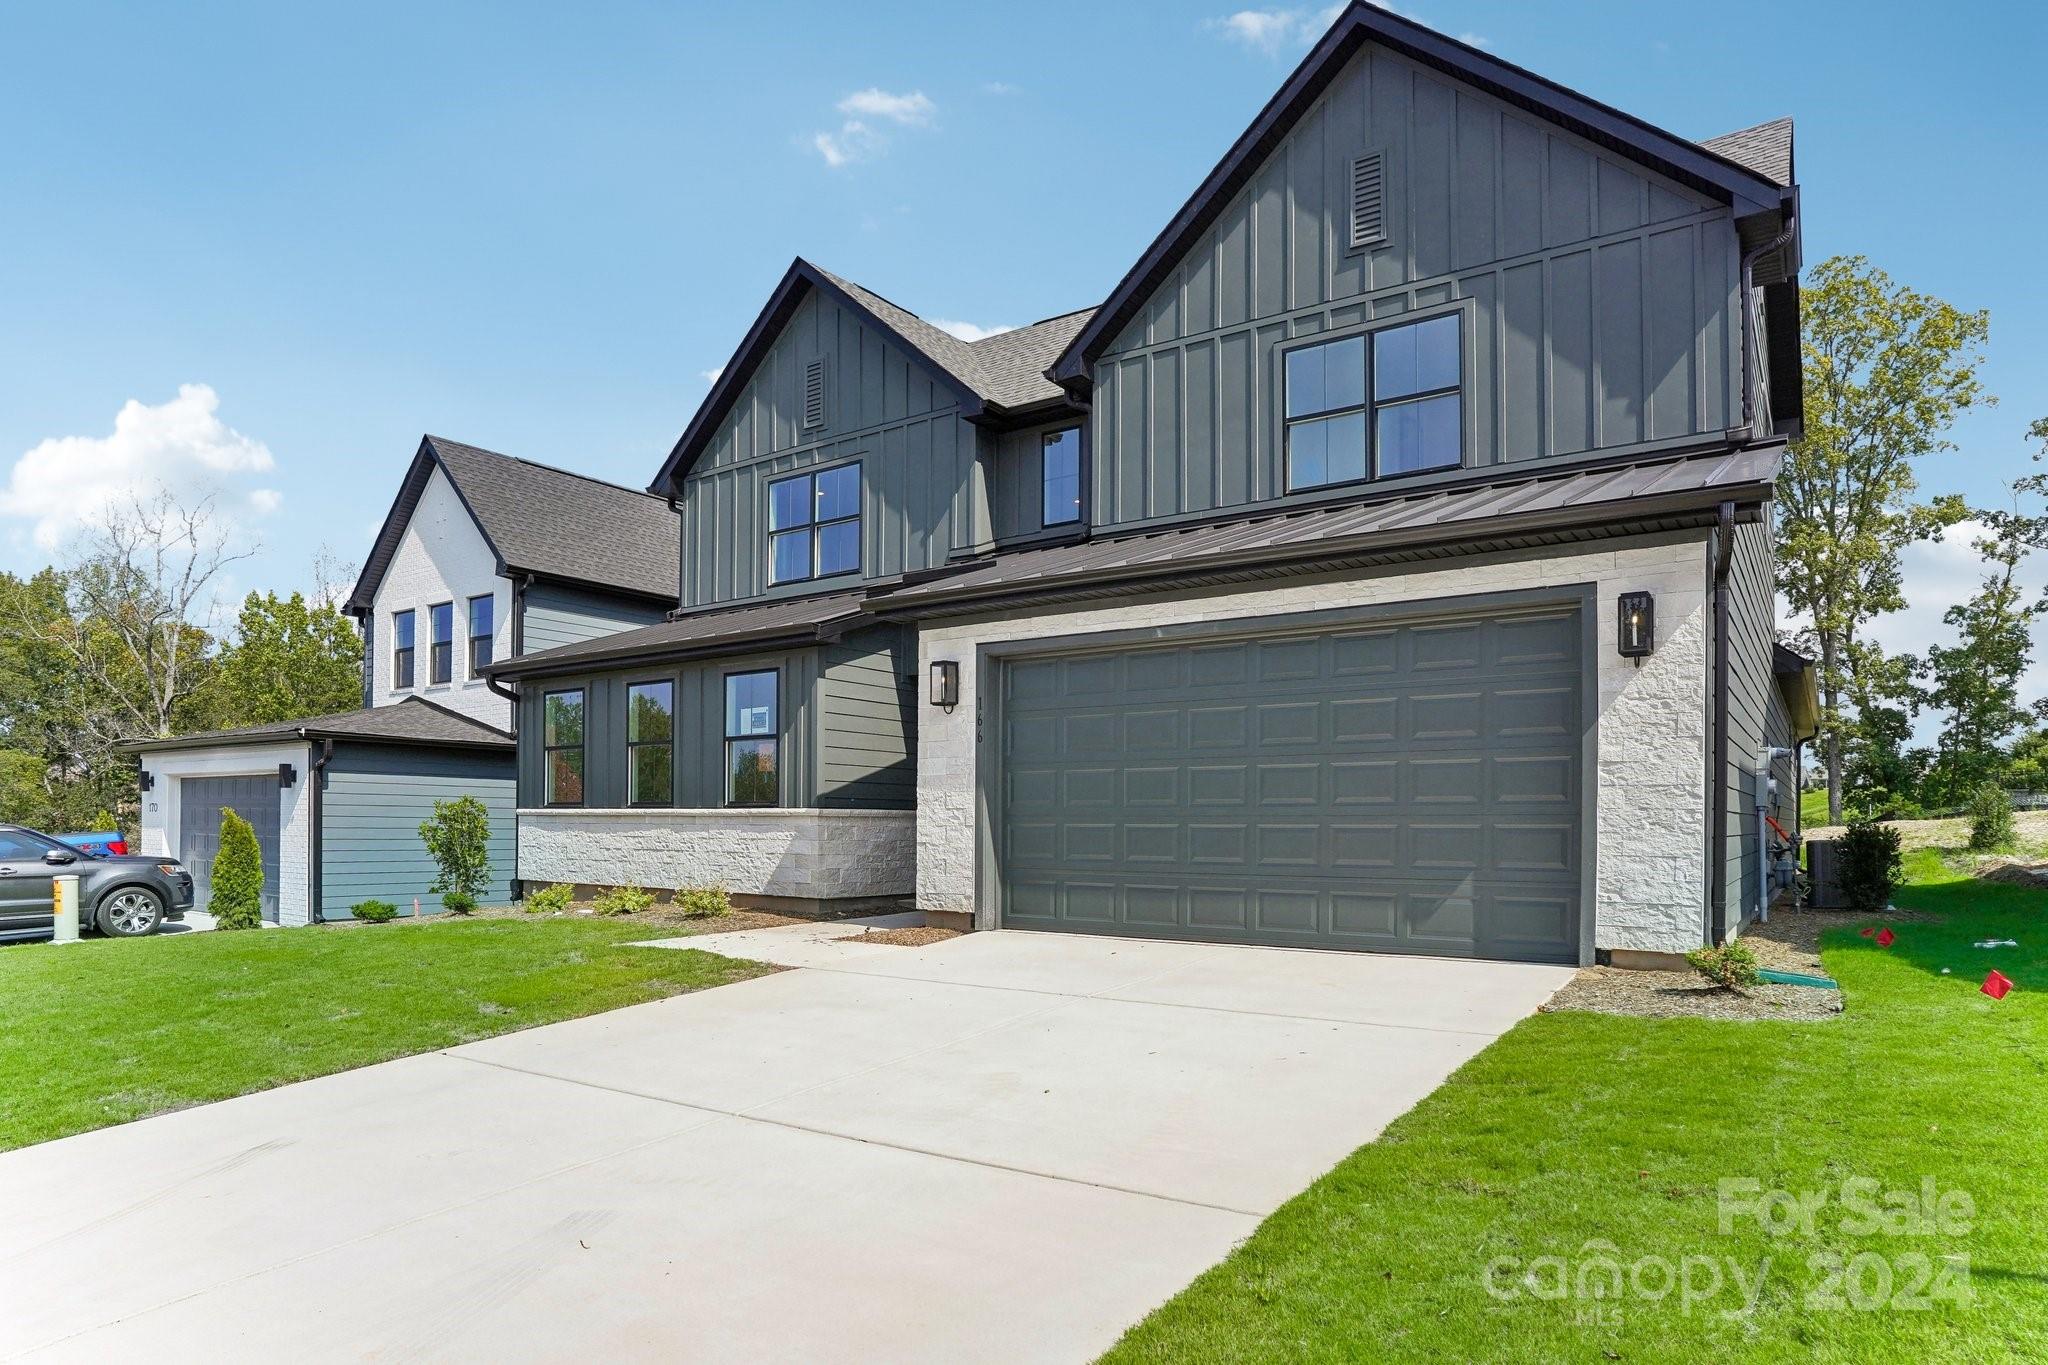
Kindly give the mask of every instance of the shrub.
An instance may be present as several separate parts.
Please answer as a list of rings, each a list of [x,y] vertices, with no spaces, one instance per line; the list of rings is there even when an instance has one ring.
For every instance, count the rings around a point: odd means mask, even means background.
[[[476,897],[486,889],[491,879],[488,849],[490,827],[486,808],[474,797],[464,796],[452,801],[435,801],[433,817],[419,825],[419,834],[439,870],[429,890],[443,895],[445,905],[449,892],[469,898],[473,908]]]
[[[544,887],[529,893],[524,902],[524,909],[530,913],[562,913],[570,907],[573,899],[573,888],[562,883]]]
[[[460,916],[465,916],[474,912],[477,907],[477,901],[474,897],[462,892],[450,890],[442,895],[442,906],[447,912]]]
[[[1685,955],[1687,963],[1714,984],[1725,989],[1740,990],[1755,985],[1759,981],[1757,960],[1750,948],[1738,940],[1717,947],[1704,947],[1690,951]]]
[[[371,899],[350,906],[351,913],[356,919],[371,923],[383,923],[395,919],[399,913],[397,906],[389,902]]]
[[[1860,820],[1851,822],[1837,843],[1837,885],[1848,905],[1853,909],[1880,910],[1888,905],[1893,892],[1903,879],[1900,831],[1891,826]]]
[[[702,917],[722,917],[730,914],[732,910],[729,894],[723,886],[686,888],[677,894],[675,904],[684,915]]]
[[[2003,786],[1988,782],[1975,793],[1969,808],[1971,827],[1968,847],[1974,851],[1993,851],[2011,846],[2015,838],[2014,814],[2010,798]]]
[[[231,808],[222,810],[219,847],[211,872],[211,894],[208,908],[219,930],[255,929],[261,926],[261,902],[264,879],[260,849],[252,826]]]
[[[592,902],[592,908],[597,914],[610,916],[631,914],[644,911],[652,906],[655,898],[652,893],[634,885],[625,885],[606,891]]]

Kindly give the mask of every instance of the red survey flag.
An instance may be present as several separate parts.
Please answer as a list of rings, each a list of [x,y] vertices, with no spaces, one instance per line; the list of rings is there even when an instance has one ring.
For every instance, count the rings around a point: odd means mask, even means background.
[[[2013,982],[1994,968],[1988,974],[1980,989],[1982,993],[1996,1000],[2002,1000],[2013,988]]]
[[[1860,932],[1861,936],[1868,938],[1872,937],[1876,931],[1874,927],[1866,926]]]
[[[1889,948],[1896,940],[1896,934],[1888,927],[1881,930],[1876,936],[1876,941],[1879,946]]]

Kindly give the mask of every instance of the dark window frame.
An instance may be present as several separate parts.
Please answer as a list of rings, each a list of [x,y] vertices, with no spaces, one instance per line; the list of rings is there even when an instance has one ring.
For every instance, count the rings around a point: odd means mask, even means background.
[[[670,676],[629,681],[625,687],[626,714],[624,728],[626,805],[635,808],[666,808],[675,806],[676,766],[676,680]],[[633,738],[634,693],[645,688],[663,688],[667,690],[668,738],[661,740],[637,740]],[[636,799],[633,791],[638,751],[647,748],[666,748],[669,753],[669,788],[659,800]]]
[[[454,637],[453,599],[428,605],[427,611],[429,618],[429,687],[450,685],[453,681],[452,662],[452,649]],[[448,634],[445,639],[435,637],[440,614],[445,609]]]
[[[1086,440],[1080,423],[1040,433],[1040,458],[1041,528],[1079,525],[1086,517]],[[1075,491],[1072,514],[1055,519],[1048,516],[1050,488],[1045,456],[1055,440],[1070,433],[1074,439],[1074,469]]]
[[[495,593],[473,595],[467,599],[466,623],[468,632],[468,662],[469,676],[473,679],[481,677],[483,669],[493,662],[492,652],[496,625]],[[491,618],[486,629],[480,635],[477,630],[476,610],[479,603],[489,604]],[[483,655],[479,659],[479,646]]]
[[[580,686],[543,691],[541,702],[540,729],[542,763],[541,772],[541,805],[551,808],[576,808],[586,805],[588,776],[587,759],[589,707],[587,688]],[[555,745],[548,742],[548,706],[553,697],[574,696],[580,709],[579,740],[575,745]],[[576,801],[554,801],[551,786],[554,754],[575,750],[579,757],[577,768],[580,793]]]
[[[722,803],[726,808],[747,809],[768,809],[781,807],[783,793],[781,755],[782,669],[779,665],[763,668],[745,668],[722,673],[720,691],[723,770],[721,776]],[[774,678],[775,696],[771,730],[767,735],[734,735],[731,720],[730,684],[733,679],[764,675]],[[775,785],[774,797],[767,801],[734,801],[733,796],[733,745],[737,742],[757,743],[765,740],[770,744],[773,755],[772,772]]]
[[[857,459],[818,467],[767,480],[764,508],[768,582],[770,587],[779,587],[794,583],[818,581],[862,573],[864,560],[863,527],[865,507],[865,486],[863,460]],[[851,468],[854,472],[856,492],[855,509],[853,515],[821,520],[817,517],[816,481],[820,476]],[[848,524],[855,526],[856,558],[851,568],[819,573],[820,539],[824,530]],[[774,491],[777,487],[799,481],[808,482],[809,492],[805,500],[807,520],[780,527],[773,525]],[[807,573],[786,577],[777,577],[775,549],[777,538],[807,531]]]
[[[415,689],[416,683],[416,609],[406,609],[392,612],[393,647],[392,660],[392,687],[394,691]],[[406,628],[401,631],[400,622],[404,623]]]
[[[1470,451],[1468,378],[1471,371],[1469,343],[1472,332],[1465,305],[1453,305],[1377,320],[1370,325],[1310,336],[1276,349],[1276,373],[1279,396],[1276,408],[1282,457],[1282,486],[1285,495],[1304,494],[1441,473],[1466,466]],[[1448,319],[1457,320],[1458,383],[1383,399],[1377,395],[1375,358],[1376,338],[1392,332]],[[1453,461],[1423,468],[1380,473],[1379,415],[1384,411],[1454,395],[1459,399],[1457,456]],[[1292,415],[1288,414],[1287,362],[1294,354],[1354,340],[1363,341],[1363,402]],[[1297,427],[1355,413],[1363,417],[1365,444],[1365,472],[1363,477],[1302,484],[1295,481],[1292,431]]]

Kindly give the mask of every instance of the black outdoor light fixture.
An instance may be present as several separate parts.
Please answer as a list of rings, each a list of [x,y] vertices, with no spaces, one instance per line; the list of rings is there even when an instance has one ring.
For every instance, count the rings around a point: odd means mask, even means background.
[[[278,764],[278,784],[280,788],[289,788],[295,785],[296,779],[296,772],[293,765],[287,762]]]
[[[154,774],[146,769],[139,773],[139,789],[144,792],[148,792],[154,790]]]
[[[1622,593],[1618,598],[1617,649],[1622,657],[1640,660],[1654,652],[1654,599],[1651,593],[1644,591]]]
[[[950,710],[959,703],[959,663],[952,660],[938,660],[931,663],[930,682],[930,700],[932,705]]]

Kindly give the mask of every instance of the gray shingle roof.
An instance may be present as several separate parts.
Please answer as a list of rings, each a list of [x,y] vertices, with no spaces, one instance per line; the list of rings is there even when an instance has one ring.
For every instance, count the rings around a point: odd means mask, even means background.
[[[1780,118],[1701,141],[1700,146],[1755,173],[1780,186],[1791,186],[1794,182],[1793,141],[1794,124],[1791,118]]]
[[[1570,528],[1585,532],[1706,506],[1743,488],[1766,494],[1782,459],[1781,445],[1517,477],[1328,506],[1258,515],[1227,523],[1196,525],[1000,555],[979,567],[877,593],[872,608],[889,612],[1039,593],[1076,598],[1131,590],[1133,582],[1350,556],[1410,554],[1425,546],[1454,543],[1469,550],[1477,537],[1553,533]]]
[[[254,743],[300,738],[330,738],[366,742],[513,749],[515,740],[505,732],[420,698],[409,698],[394,705],[170,738],[128,741],[122,748],[135,752]]]
[[[678,517],[662,498],[586,476],[433,436],[425,438],[509,569],[674,601],[677,592],[680,533]]]
[[[492,677],[508,678],[568,672],[653,657],[665,658],[721,653],[771,641],[810,641],[830,637],[837,625],[862,615],[862,590],[785,599],[754,605],[703,610],[674,620],[501,661],[487,670]]]

